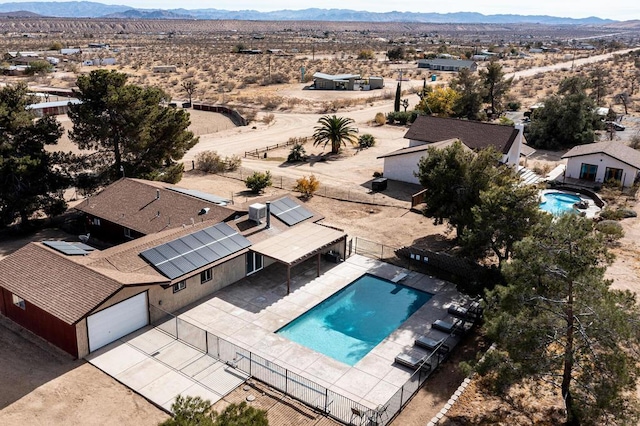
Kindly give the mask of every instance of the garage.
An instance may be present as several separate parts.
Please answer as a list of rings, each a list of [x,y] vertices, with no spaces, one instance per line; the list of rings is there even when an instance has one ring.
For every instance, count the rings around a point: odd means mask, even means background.
[[[149,320],[147,298],[147,292],[143,292],[87,317],[87,323],[89,343],[89,351],[92,352],[148,324]]]

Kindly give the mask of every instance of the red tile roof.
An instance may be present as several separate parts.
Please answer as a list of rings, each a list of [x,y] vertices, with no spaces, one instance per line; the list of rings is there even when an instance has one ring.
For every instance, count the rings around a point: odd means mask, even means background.
[[[453,139],[460,139],[465,145],[474,150],[480,150],[491,146],[499,152],[504,154],[508,153],[517,136],[519,131],[513,127],[475,121],[429,116],[419,116],[407,132],[404,137],[408,139],[430,143],[438,142]]]

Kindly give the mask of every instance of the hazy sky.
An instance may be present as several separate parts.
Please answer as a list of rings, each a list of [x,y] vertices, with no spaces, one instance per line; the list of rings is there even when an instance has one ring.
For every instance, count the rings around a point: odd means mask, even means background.
[[[107,4],[118,4],[141,8],[155,8],[170,9],[175,8],[198,9],[210,8],[230,10],[239,10],[252,9],[262,11],[289,9],[303,9],[312,7],[325,8],[340,8],[358,10],[368,10],[376,12],[401,11],[451,13],[449,12],[476,12],[489,14],[552,15],[550,16],[580,18],[592,16],[620,20],[640,19],[640,3],[636,0],[621,0],[611,3],[601,0],[548,0],[526,1],[448,0],[428,1],[404,0],[387,1],[375,0],[353,0],[349,1],[327,0],[315,3],[302,1],[282,0],[259,1],[229,0],[208,1],[204,0],[93,0]],[[34,1],[32,0],[7,0],[11,1]]]

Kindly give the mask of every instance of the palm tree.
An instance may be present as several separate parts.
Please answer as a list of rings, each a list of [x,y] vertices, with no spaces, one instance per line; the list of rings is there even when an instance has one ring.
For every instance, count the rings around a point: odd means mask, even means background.
[[[339,151],[342,145],[346,145],[347,141],[354,145],[358,143],[356,135],[358,129],[352,126],[354,120],[350,118],[325,115],[318,120],[319,125],[315,127],[315,131],[313,135],[314,141],[314,147],[323,143],[325,147],[330,142],[332,148],[331,153],[336,155]]]

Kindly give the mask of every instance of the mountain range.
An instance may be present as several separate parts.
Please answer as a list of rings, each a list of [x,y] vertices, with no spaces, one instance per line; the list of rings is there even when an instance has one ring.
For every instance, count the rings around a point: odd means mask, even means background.
[[[330,9],[310,8],[302,10],[283,10],[267,12],[261,12],[254,10],[244,10],[234,11],[215,9],[141,9],[123,5],[111,5],[86,1],[69,1],[67,2],[40,2],[6,3],[0,4],[0,16],[31,16],[35,14],[45,17],[90,18],[158,19],[199,19],[224,20],[292,21],[389,22],[446,23],[461,23],[470,24],[479,23],[494,24],[517,23],[536,23],[552,25],[566,24],[581,25],[596,25],[612,23],[616,21],[594,17],[576,19],[543,15],[527,15],[509,14],[487,15],[473,12],[439,13],[399,12],[395,11],[382,13],[344,9]]]

